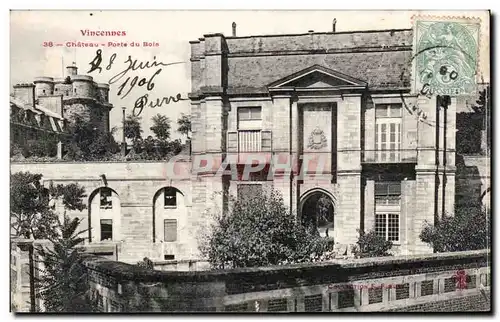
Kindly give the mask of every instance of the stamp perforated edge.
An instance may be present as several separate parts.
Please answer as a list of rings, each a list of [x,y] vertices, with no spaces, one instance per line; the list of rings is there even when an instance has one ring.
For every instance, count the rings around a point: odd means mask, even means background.
[[[462,21],[468,23],[475,23],[479,24],[479,28],[477,52],[476,79],[477,84],[480,76],[482,78],[479,71],[480,71],[482,67],[481,62],[481,56],[480,54],[483,43],[483,36],[481,32],[481,28],[483,25],[482,19],[477,16],[471,15],[472,16],[460,15],[459,16],[453,15],[439,15],[419,14],[415,14],[411,16],[411,25],[413,30],[414,36],[413,47],[416,48],[416,39],[415,35],[416,31],[416,26],[415,24],[417,20],[444,21],[454,21],[458,22]],[[412,65],[412,78],[415,77],[415,67],[413,62]],[[412,85],[411,90],[412,93],[416,92]],[[492,14],[487,10],[483,11],[488,13],[490,15]]]

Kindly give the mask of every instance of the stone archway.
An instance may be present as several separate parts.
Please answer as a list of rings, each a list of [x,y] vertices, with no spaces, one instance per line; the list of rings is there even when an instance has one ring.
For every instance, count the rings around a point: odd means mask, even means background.
[[[304,194],[300,206],[300,217],[301,223],[307,227],[312,227],[318,230],[318,233],[323,237],[333,237],[335,210],[335,204],[332,196],[325,191],[318,189]]]

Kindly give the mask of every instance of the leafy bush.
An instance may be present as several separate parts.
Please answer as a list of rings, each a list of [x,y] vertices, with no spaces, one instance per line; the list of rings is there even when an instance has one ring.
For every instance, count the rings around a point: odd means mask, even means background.
[[[483,208],[479,205],[469,205],[457,207],[454,216],[446,216],[442,219],[434,226],[428,223],[423,229],[420,234],[420,239],[431,246],[438,252],[448,252],[472,250],[490,248],[491,244],[491,231],[490,214]]]
[[[329,250],[333,245],[326,239],[320,237],[317,230],[307,229],[297,221],[295,216],[285,206],[281,195],[276,191],[249,196],[242,199],[234,200],[227,214],[213,213],[214,222],[206,238],[205,243],[201,244],[200,249],[201,253],[206,256],[213,269],[221,269],[275,265],[304,262],[308,262]]]
[[[150,270],[154,270],[154,264],[148,257],[144,257],[142,261],[137,262],[137,266]]]
[[[355,247],[354,252],[356,257],[375,257],[392,256],[389,252],[393,245],[392,241],[388,241],[384,238],[377,235],[373,229],[371,232],[365,233],[361,231],[357,242],[357,246]]]

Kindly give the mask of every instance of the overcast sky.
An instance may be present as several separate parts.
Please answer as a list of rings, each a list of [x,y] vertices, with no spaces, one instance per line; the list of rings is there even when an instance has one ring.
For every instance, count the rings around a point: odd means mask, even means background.
[[[145,41],[158,42],[161,46],[157,48],[104,48],[102,54],[103,60],[101,73],[94,72],[90,74],[98,82],[107,83],[111,77],[127,66],[124,62],[129,54],[139,61],[152,61],[155,55],[157,61],[168,62],[186,62],[182,64],[164,67],[161,73],[155,77],[155,87],[149,94],[150,99],[179,94],[185,99],[190,91],[190,40],[195,40],[207,33],[223,33],[231,36],[231,25],[233,21],[237,23],[237,36],[243,36],[267,34],[302,33],[312,30],[319,32],[331,31],[333,18],[337,19],[337,31],[412,28],[411,17],[419,12],[397,11],[206,11],[26,11],[11,11],[11,85],[18,83],[32,81],[34,77],[40,76],[61,77],[63,72],[62,67],[71,64],[74,60],[79,68],[79,74],[87,74],[90,67],[89,63],[95,56],[96,48],[43,47],[43,42],[64,43],[70,41],[93,42],[122,41],[128,43],[135,41],[141,43]],[[126,98],[120,99],[117,95],[119,82],[111,85],[110,101],[115,107],[111,113],[111,126],[121,127],[121,106],[127,107],[127,114],[131,113],[135,100],[147,91],[140,88],[133,89]],[[181,113],[189,114],[190,108],[189,101],[183,101],[152,109],[146,107],[142,113],[144,134],[149,136],[150,118],[158,112],[170,117],[174,124]],[[489,47],[484,45],[489,40],[483,37],[483,42],[481,48],[480,69],[485,81],[489,81]],[[81,31],[86,29],[93,30],[126,31],[127,37],[100,37],[82,36]],[[474,16],[480,16],[483,22],[481,31],[483,36],[488,34],[488,16],[483,12],[475,12]],[[156,69],[132,72],[129,76],[151,77]],[[112,53],[118,54],[110,71],[104,69]],[[468,13],[455,12],[457,17]],[[443,14],[436,11],[433,15]]]

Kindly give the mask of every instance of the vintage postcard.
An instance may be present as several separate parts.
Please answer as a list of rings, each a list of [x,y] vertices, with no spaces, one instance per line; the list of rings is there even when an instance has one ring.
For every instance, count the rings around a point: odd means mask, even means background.
[[[10,279],[11,311],[16,313],[193,312],[293,313],[298,312],[491,312],[491,152],[490,11],[201,11],[11,10],[10,17]]]

